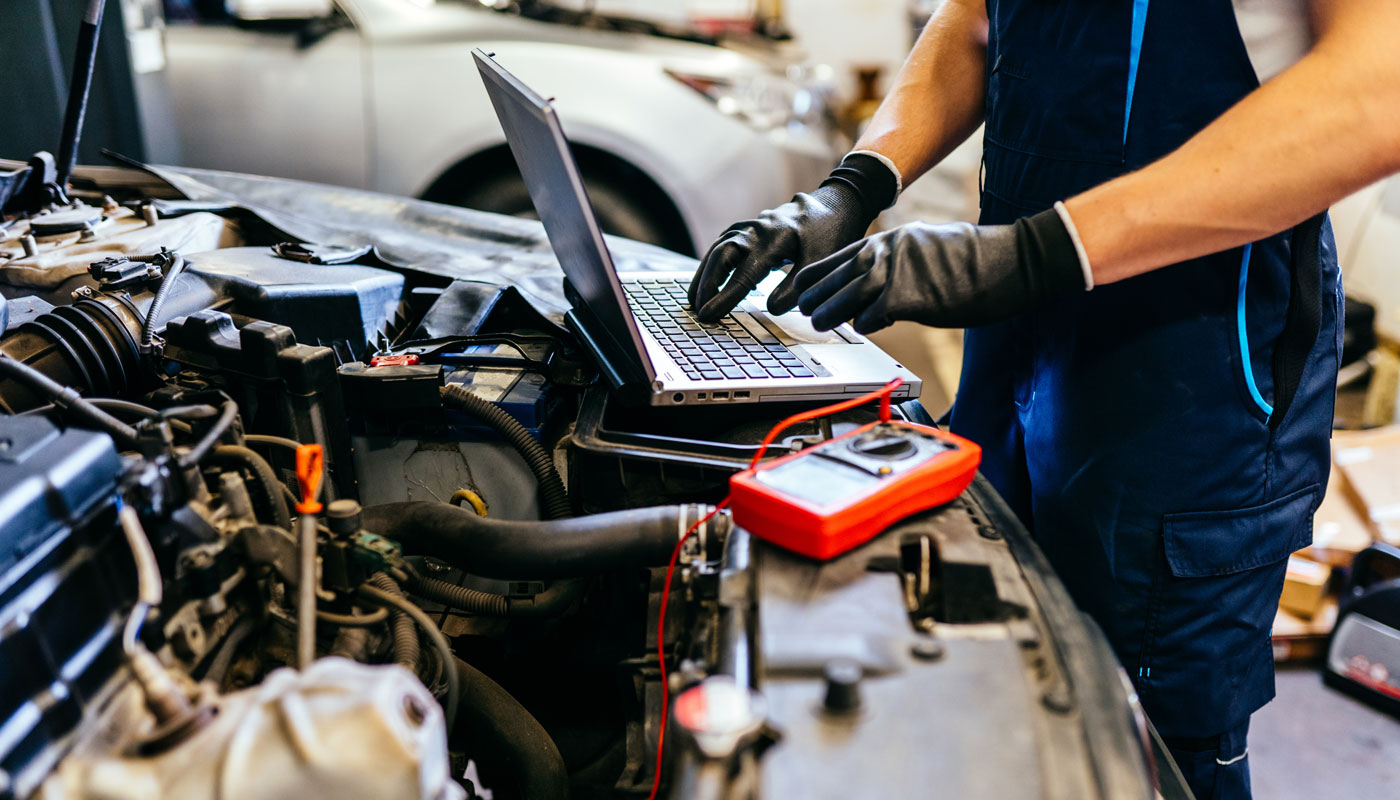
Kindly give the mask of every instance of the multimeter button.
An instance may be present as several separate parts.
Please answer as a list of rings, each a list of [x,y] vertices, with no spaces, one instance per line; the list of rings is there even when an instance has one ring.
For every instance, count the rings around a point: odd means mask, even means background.
[[[870,433],[853,440],[850,445],[852,451],[865,456],[892,460],[906,457],[914,453],[917,449],[914,443],[905,437],[879,433]]]

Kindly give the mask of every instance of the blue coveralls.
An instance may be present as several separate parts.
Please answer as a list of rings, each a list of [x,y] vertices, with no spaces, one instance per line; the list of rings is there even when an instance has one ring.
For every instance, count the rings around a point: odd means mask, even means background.
[[[1342,290],[1330,226],[1325,215],[1251,246],[1193,260],[1062,300],[1009,322],[968,331],[960,386],[950,427],[984,446],[983,470],[1028,526],[1080,606],[1100,624],[1200,800],[1249,797],[1245,736],[1250,715],[1274,696],[1270,631],[1289,553],[1311,542],[1311,518],[1327,483],[1335,382],[1341,349]],[[1229,0],[987,0],[990,28],[982,209],[983,224],[1007,223],[1142,166],[1174,150],[1258,85]]]

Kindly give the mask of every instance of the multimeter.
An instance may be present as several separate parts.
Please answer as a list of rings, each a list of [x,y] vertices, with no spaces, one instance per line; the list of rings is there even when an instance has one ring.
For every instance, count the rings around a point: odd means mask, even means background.
[[[806,450],[752,468],[730,477],[731,508],[734,522],[756,536],[803,555],[826,560],[866,542],[898,520],[952,501],[970,484],[981,461],[981,448],[971,441],[931,427],[900,421],[884,421],[869,424]]]

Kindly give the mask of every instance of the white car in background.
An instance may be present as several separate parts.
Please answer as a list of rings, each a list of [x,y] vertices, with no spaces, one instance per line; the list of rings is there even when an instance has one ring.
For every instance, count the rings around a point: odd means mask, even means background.
[[[646,33],[622,32],[534,19],[492,8],[514,4],[483,0],[166,0],[169,25],[166,31],[167,66],[181,162],[188,166],[245,171],[369,189],[511,214],[531,214],[529,200],[470,55],[473,46],[496,52],[502,63],[541,93],[552,96],[582,166],[600,220],[607,231],[690,254],[701,252],[726,226],[816,185],[838,159],[843,144],[831,125],[823,88],[787,77],[787,71],[734,50]]]

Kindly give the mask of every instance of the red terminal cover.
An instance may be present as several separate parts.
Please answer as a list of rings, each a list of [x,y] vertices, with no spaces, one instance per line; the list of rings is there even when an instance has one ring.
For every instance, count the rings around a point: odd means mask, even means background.
[[[370,363],[370,367],[403,366],[417,365],[420,361],[420,357],[415,354],[402,354],[400,355],[373,356]]]
[[[952,446],[906,472],[876,482],[868,491],[824,505],[793,496],[759,481],[757,474],[802,458],[821,458],[816,453],[872,431],[883,423],[873,423],[811,448],[744,471],[730,477],[731,506],[734,522],[761,538],[798,553],[825,561],[860,545],[903,518],[952,501],[965,490],[974,477],[981,460],[981,447],[967,439],[930,427],[898,421],[883,424],[930,436]]]

